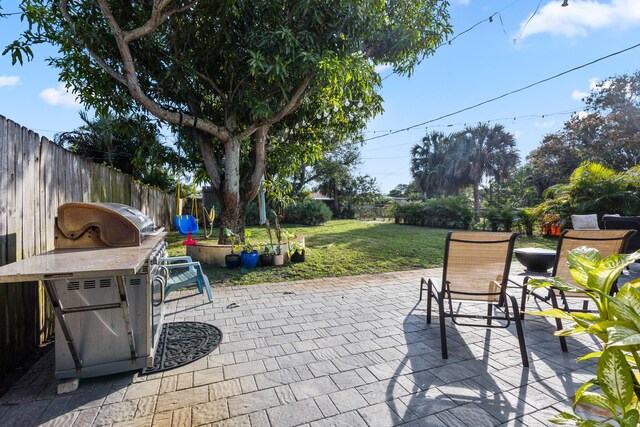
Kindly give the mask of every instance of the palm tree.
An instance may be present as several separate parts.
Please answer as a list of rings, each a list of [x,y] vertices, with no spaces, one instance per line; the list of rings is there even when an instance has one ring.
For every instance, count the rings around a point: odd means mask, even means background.
[[[179,160],[175,152],[161,143],[162,137],[158,128],[148,117],[140,115],[134,115],[127,117],[117,116],[109,113],[90,119],[84,111],[79,114],[85,124],[73,131],[57,134],[55,138],[56,143],[91,161],[108,165],[130,175],[146,184],[156,186],[166,191],[174,188],[173,178],[169,172],[170,168],[178,169],[176,166]]]
[[[469,126],[452,136],[453,142],[452,150],[449,151],[448,174],[455,178],[459,183],[473,186],[474,207],[478,218],[480,206],[480,186],[484,177],[492,177],[498,182],[508,177],[512,170],[519,163],[519,156],[515,146],[515,141],[513,135],[505,131],[503,126],[498,124],[491,127],[483,122],[473,127]]]
[[[443,194],[441,193],[457,192],[458,188],[452,185],[452,182],[447,174],[447,154],[450,148],[451,143],[451,139],[443,133],[434,131],[424,137],[421,144],[416,144],[411,150],[411,173],[416,183],[425,196]]]

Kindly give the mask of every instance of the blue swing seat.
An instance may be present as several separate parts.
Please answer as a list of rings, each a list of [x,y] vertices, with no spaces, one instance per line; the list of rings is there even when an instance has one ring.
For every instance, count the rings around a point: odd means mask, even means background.
[[[199,230],[199,227],[196,220],[194,216],[190,215],[184,215],[180,216],[174,216],[174,225],[177,230],[183,235],[187,235],[190,233],[197,234]]]
[[[172,291],[186,287],[196,285],[201,295],[205,289],[209,300],[212,303],[212,293],[208,277],[204,273],[199,262],[194,262],[190,256],[184,256],[182,257],[168,257],[162,259],[162,265],[169,270],[169,274],[164,293],[167,295]]]

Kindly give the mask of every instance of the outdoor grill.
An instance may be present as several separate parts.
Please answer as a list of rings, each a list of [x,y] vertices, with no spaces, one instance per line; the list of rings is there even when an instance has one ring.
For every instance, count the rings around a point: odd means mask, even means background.
[[[158,229],[150,218],[138,210],[129,206],[111,203],[68,203],[59,206],[55,226],[55,250],[15,263],[0,267],[0,282],[10,282],[42,280],[52,303],[56,315],[55,374],[57,378],[84,378],[152,367],[157,338],[163,319],[164,288],[168,272],[160,263],[166,248],[164,229]]]

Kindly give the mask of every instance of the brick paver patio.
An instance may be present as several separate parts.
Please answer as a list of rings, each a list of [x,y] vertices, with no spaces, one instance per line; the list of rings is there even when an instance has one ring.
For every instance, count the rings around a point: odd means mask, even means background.
[[[420,276],[440,277],[440,270],[417,271],[214,289],[214,305],[207,304],[204,297],[190,292],[170,293],[166,321],[199,321],[214,324],[224,332],[223,342],[212,354],[184,367],[147,376],[131,373],[81,381],[78,391],[56,396],[56,382],[53,377],[53,350],[48,353],[0,402],[0,426],[52,425],[67,426],[291,426],[489,426],[497,425],[546,426],[551,415],[571,407],[570,397],[582,383],[593,376],[595,361],[576,363],[574,359],[598,347],[590,337],[568,339],[570,353],[563,354],[550,321],[528,315],[525,321],[525,332],[531,367],[523,370],[514,329],[491,329],[448,326],[449,360],[441,359],[437,314],[429,327],[425,322],[426,301],[417,304]],[[234,302],[239,307],[227,309]]]

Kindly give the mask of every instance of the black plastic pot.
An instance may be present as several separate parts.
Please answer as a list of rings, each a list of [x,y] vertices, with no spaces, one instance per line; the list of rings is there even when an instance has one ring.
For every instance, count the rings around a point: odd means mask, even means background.
[[[273,265],[273,255],[271,254],[263,254],[265,253],[261,254],[260,253],[259,260],[260,265],[264,267]]]
[[[296,251],[292,253],[290,259],[292,263],[297,263],[304,262],[305,260],[305,250],[300,251]]]
[[[240,268],[242,264],[240,255],[236,254],[227,254],[225,257],[225,263],[227,267],[227,268],[232,269]]]

